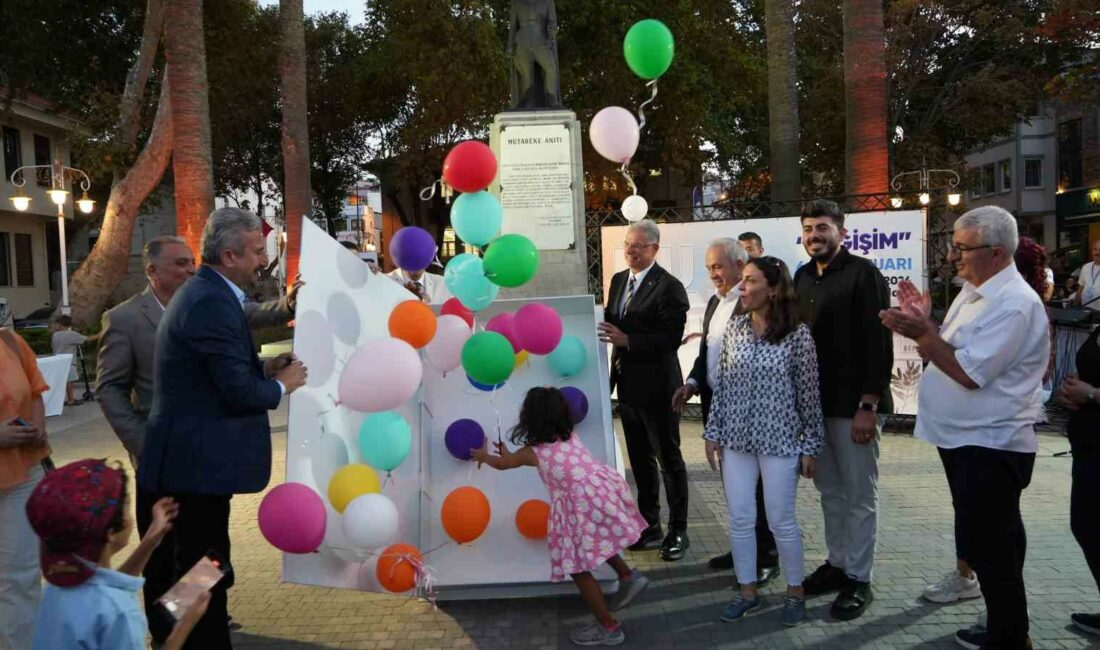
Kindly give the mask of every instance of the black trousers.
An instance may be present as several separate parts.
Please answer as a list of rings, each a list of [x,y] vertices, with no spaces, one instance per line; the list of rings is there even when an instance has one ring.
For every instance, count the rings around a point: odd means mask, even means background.
[[[952,471],[950,450],[942,448],[937,448],[946,474],[954,513],[955,559],[970,562],[965,524],[960,514],[959,499],[958,473]]]
[[[941,456],[952,487],[957,533],[961,532],[966,558],[979,578],[988,613],[989,647],[1007,650],[1024,649],[1029,627],[1023,572],[1026,549],[1026,536],[1019,505],[1021,493],[1030,483],[1036,455],[974,446],[966,446],[955,449],[941,449]]]
[[[1100,491],[1100,445],[1076,443],[1072,435],[1070,439],[1073,457],[1072,465],[1071,514],[1071,530],[1081,548],[1098,589],[1100,589],[1100,502],[1096,499]]]
[[[172,529],[153,553],[143,572],[146,581],[143,594],[151,635],[156,643],[163,643],[172,630],[172,620],[161,615],[153,603],[210,550],[217,551],[232,567],[229,534],[230,495],[162,494],[143,489],[139,485],[137,492],[137,514],[139,534],[143,536],[152,522],[152,507],[161,497],[172,496],[179,504],[179,512]],[[206,613],[191,632],[184,647],[197,650],[219,650],[232,648],[228,626],[227,589],[232,586],[233,576],[232,571],[211,590],[211,600]]]
[[[670,513],[668,522],[670,530],[687,531],[688,483],[686,468],[680,448],[679,417],[670,407],[671,394],[667,400],[644,406],[625,404],[619,401],[619,412],[625,436],[628,454],[637,486],[639,510],[650,526],[661,524],[658,475],[662,475]]]

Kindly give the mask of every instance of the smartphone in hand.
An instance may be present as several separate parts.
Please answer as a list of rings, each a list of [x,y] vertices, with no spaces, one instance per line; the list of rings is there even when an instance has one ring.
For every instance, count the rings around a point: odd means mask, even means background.
[[[156,601],[158,610],[174,623],[182,619],[195,603],[199,596],[213,588],[229,571],[229,565],[215,551],[210,550],[174,585]]]

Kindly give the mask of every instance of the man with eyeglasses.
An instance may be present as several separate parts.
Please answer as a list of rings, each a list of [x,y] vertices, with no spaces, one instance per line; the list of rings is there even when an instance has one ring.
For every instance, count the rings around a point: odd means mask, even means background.
[[[955,514],[956,556],[969,562],[979,579],[988,612],[986,627],[957,631],[956,642],[965,648],[1031,649],[1023,571],[1026,537],[1019,506],[1021,494],[1030,482],[1037,449],[1034,424],[1040,404],[1039,395],[1049,357],[1048,320],[1040,297],[1021,276],[1012,259],[1019,240],[1015,218],[1002,208],[987,206],[966,212],[955,223],[949,259],[965,282],[940,327],[930,319],[930,297],[908,282],[899,285],[899,309],[882,311],[881,320],[893,331],[914,340],[921,355],[928,363],[919,385],[916,437],[937,446],[947,475]]]
[[[649,524],[631,550],[640,550],[663,539],[659,556],[668,562],[681,559],[690,543],[687,535],[688,483],[686,468],[680,448],[679,415],[671,409],[673,396],[683,381],[677,354],[682,340],[689,304],[686,290],[681,282],[656,263],[660,234],[656,223],[645,219],[629,226],[624,243],[624,254],[629,268],[612,276],[605,311],[605,321],[598,326],[601,340],[613,346],[610,379],[612,390],[617,387],[618,408],[637,489],[639,509]],[[662,532],[659,497],[659,472],[663,479],[669,511],[667,537]]]
[[[826,422],[826,438],[813,481],[820,492],[828,559],[803,582],[807,597],[840,590],[830,609],[831,616],[842,621],[860,617],[873,600],[871,583],[877,533],[878,415],[892,413],[890,379],[893,363],[892,336],[878,319],[879,311],[890,307],[890,294],[884,278],[871,261],[851,254],[842,245],[847,233],[841,208],[833,201],[819,200],[807,204],[801,213],[802,243],[811,260],[797,271],[794,277],[801,319],[811,328],[818,356],[821,405]]]

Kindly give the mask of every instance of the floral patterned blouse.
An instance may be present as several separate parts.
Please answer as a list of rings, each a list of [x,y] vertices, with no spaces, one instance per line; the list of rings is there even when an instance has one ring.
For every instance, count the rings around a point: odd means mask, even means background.
[[[822,449],[825,427],[821,405],[816,348],[809,328],[801,324],[778,343],[773,344],[756,335],[751,326],[749,313],[730,318],[725,334],[718,369],[719,382],[715,387],[704,438],[739,453],[786,457],[802,455],[816,457]]]

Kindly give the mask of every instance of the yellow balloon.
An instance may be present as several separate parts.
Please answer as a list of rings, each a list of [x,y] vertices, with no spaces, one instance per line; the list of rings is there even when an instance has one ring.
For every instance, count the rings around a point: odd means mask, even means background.
[[[337,512],[342,513],[350,502],[362,494],[380,492],[380,482],[376,473],[371,467],[361,464],[349,464],[342,467],[334,473],[329,483],[327,490],[328,499]]]
[[[529,354],[527,350],[522,350],[515,354],[515,368],[517,368],[528,360]]]

